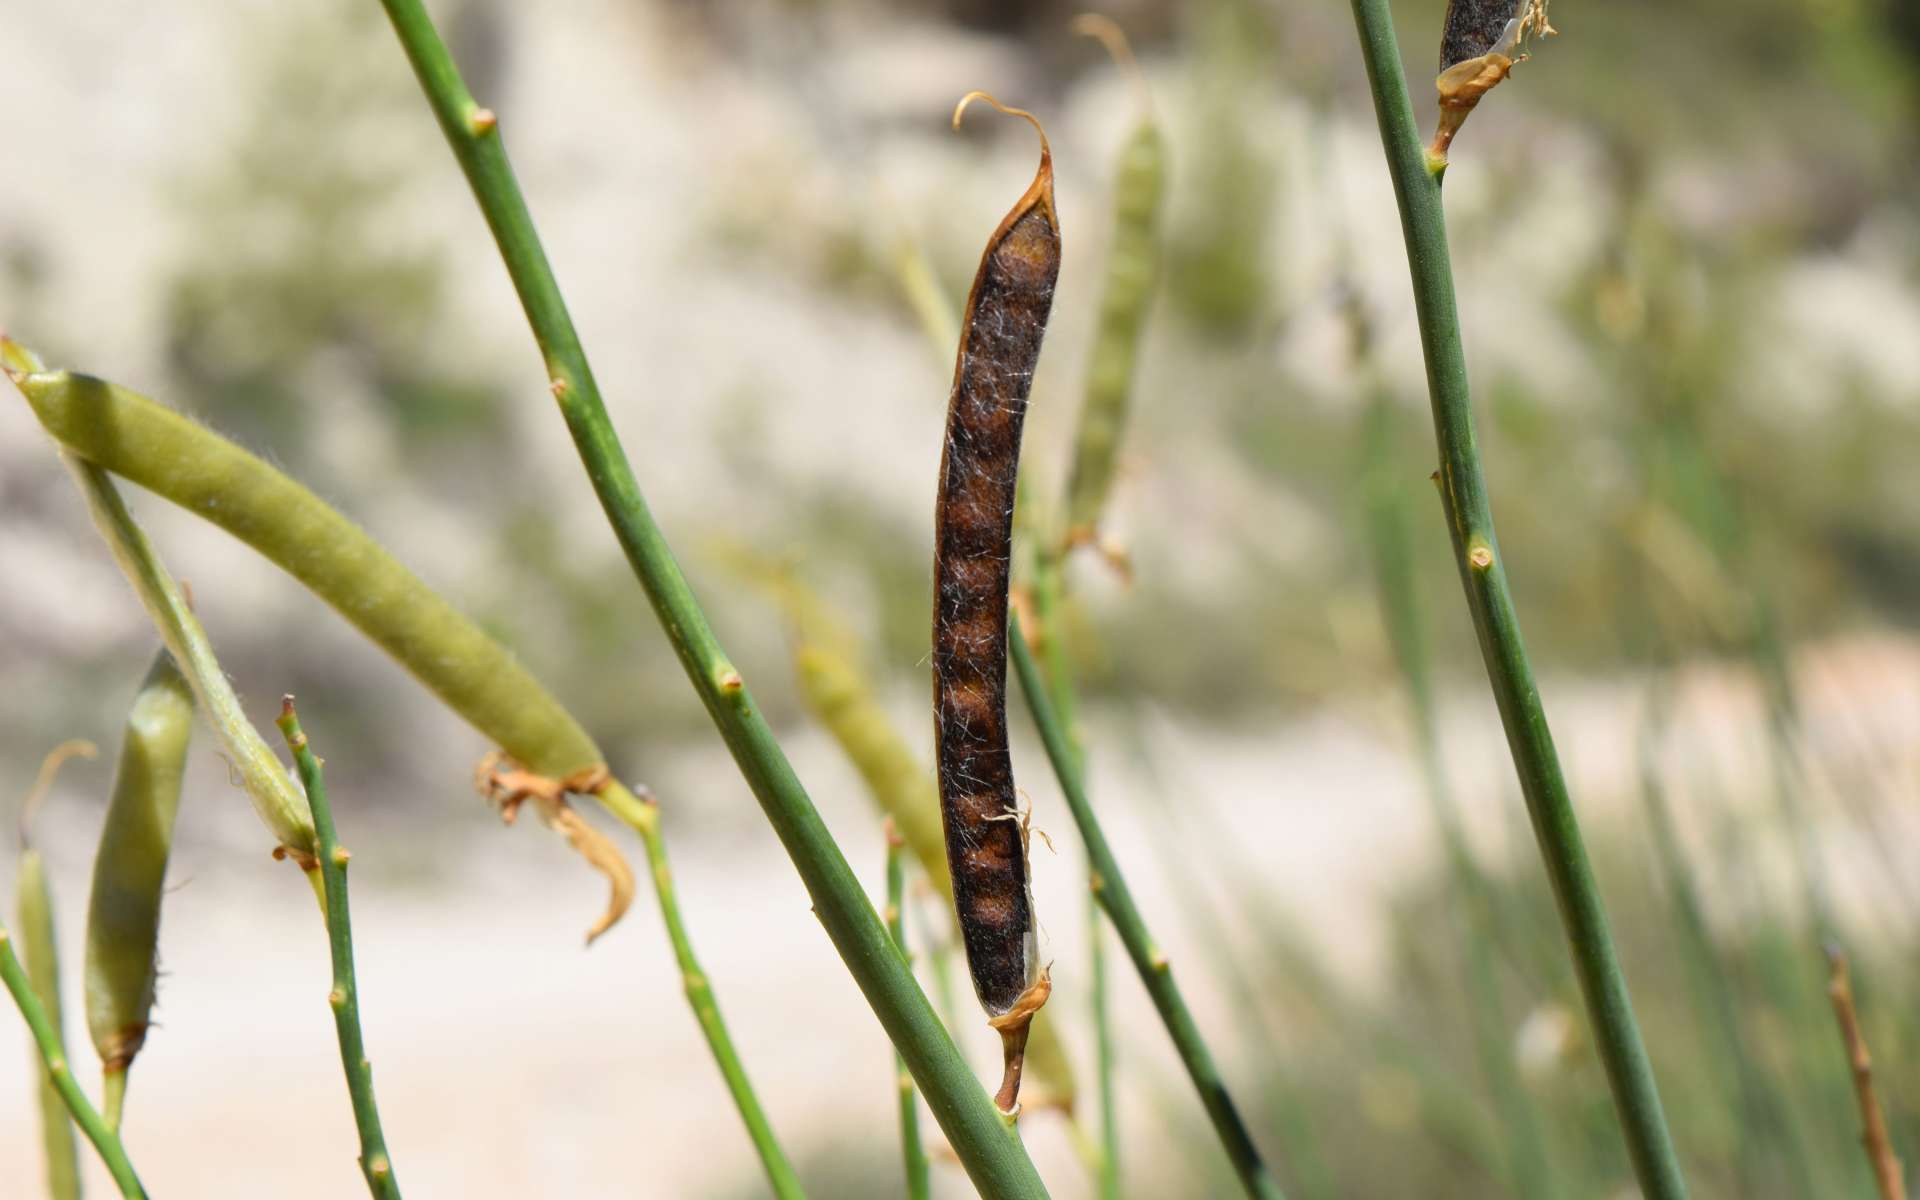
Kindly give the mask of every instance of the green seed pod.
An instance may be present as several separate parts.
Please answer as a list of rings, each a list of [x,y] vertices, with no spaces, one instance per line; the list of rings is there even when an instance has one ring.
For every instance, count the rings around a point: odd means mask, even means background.
[[[436,593],[357,526],[303,486],[227,439],[146,397],[92,377],[64,372],[36,372],[15,378],[47,431],[76,455],[146,488],[218,525],[284,569],[348,619],[494,743],[531,771],[560,780],[581,776],[602,764],[600,751],[571,715],[507,650]]]
[[[95,860],[87,927],[85,991],[89,1030],[107,1075],[124,1074],[145,1042],[154,995],[161,900],[193,718],[191,687],[164,648],[158,653],[129,710],[112,795]]]
[[[31,847],[30,828],[33,812],[47,793],[60,766],[70,757],[93,757],[97,750],[90,742],[75,740],[58,745],[43,761],[32,789],[19,811],[19,836],[22,847],[17,880],[18,940],[30,986],[46,1012],[55,1037],[65,1055],[62,994],[52,895],[41,854]],[[55,1200],[77,1200],[81,1193],[76,1136],[68,1108],[43,1067],[37,1073],[48,1194]]]
[[[1067,503],[1067,535],[1071,543],[1094,542],[1113,481],[1136,372],[1139,348],[1158,273],[1159,222],[1164,199],[1167,168],[1164,138],[1145,96],[1145,85],[1117,27],[1103,18],[1082,17],[1075,27],[1102,39],[1122,64],[1134,74],[1142,97],[1141,114],[1118,158],[1114,187],[1114,229],[1069,476]]]
[[[18,897],[19,938],[29,979],[64,1047],[58,960],[50,892],[39,852],[29,849],[22,852],[19,864]],[[40,1107],[49,1194],[59,1200],[80,1197],[76,1138],[69,1112],[43,1068],[39,1074]]]

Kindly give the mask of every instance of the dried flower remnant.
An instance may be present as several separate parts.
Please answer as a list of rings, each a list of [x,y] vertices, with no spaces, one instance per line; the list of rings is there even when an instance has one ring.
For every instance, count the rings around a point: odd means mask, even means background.
[[[569,844],[590,866],[607,877],[610,888],[608,907],[586,933],[588,945],[611,928],[629,909],[636,890],[635,877],[630,865],[610,840],[582,818],[566,800],[568,794],[598,795],[612,779],[604,766],[589,768],[561,780],[531,772],[498,751],[485,756],[476,768],[476,790],[497,807],[504,823],[513,825],[523,804],[531,799],[545,824],[563,835]]]
[[[1429,169],[1436,173],[1445,169],[1450,143],[1482,97],[1507,78],[1515,65],[1527,57],[1523,46],[1535,36],[1550,36],[1556,32],[1547,20],[1547,0],[1450,0],[1443,28],[1439,75],[1436,81],[1440,111],[1436,132],[1427,152]]]
[[[1019,822],[1002,819],[1019,811],[1010,761],[1005,707],[1007,635],[1013,513],[1021,434],[1027,402],[1062,260],[1050,150],[1037,118],[973,91],[955,107],[954,127],[975,98],[1032,123],[1041,137],[1041,158],[1035,178],[986,243],[966,307],[951,394],[936,509],[935,606],[932,652],[939,789],[956,912],[977,997],[1002,1038],[1006,1072],[995,1100],[1002,1113],[1015,1111],[1031,1018],[1050,988],[1038,961],[1026,850]]]

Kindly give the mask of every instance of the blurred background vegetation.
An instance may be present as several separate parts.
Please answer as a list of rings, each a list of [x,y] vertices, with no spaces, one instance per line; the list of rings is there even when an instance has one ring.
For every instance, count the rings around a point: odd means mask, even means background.
[[[1902,0],[1562,1],[1549,39],[1468,125],[1446,185],[1469,350],[1502,541],[1684,1157],[1700,1197],[1869,1196],[1818,938],[1846,939],[1899,1148],[1920,1158],[1920,807],[1920,487],[1920,10]],[[1505,1195],[1510,1136],[1477,1066],[1461,930],[1491,946],[1493,993],[1562,1198],[1631,1195],[1631,1182],[1511,774],[1483,750],[1492,715],[1427,472],[1434,458],[1402,250],[1344,4],[1142,0],[1108,7],[1134,38],[1169,136],[1172,171],[1161,294],[1148,329],[1113,528],[1137,564],[1131,587],[1082,560],[1067,624],[1098,774],[1132,802],[1195,977],[1245,1002],[1218,1005],[1233,1077],[1296,1196]],[[1062,476],[1108,234],[1112,158],[1134,101],[1095,45],[1067,34],[1073,3],[612,0],[562,12],[471,0],[438,7],[475,93],[496,110],[650,498],[778,728],[806,729],[776,610],[729,574],[722,545],[785,559],[841,613],[914,738],[923,737],[932,490],[950,352],[928,345],[901,290],[902,252],[923,251],[955,300],[1032,154],[1022,128],[944,126],[951,101],[976,86],[1040,113],[1055,141],[1068,259],[1030,425],[1026,470],[1053,493]],[[499,269],[377,8],[206,4],[103,33],[93,17],[12,14],[50,53],[16,73],[3,98],[48,165],[0,182],[0,321],[48,357],[161,396],[265,453],[347,509],[515,646],[632,769],[686,784],[675,831],[720,842],[758,820],[748,805],[709,801],[710,737],[571,463]],[[0,553],[9,558],[0,750],[16,793],[53,741],[114,723],[146,638],[46,447],[15,412],[0,446]],[[338,755],[341,803],[401,780],[372,820],[399,831],[444,822],[462,783],[417,750],[447,732],[424,700],[369,677],[331,621],[230,550],[183,548],[228,663],[294,691]],[[1381,578],[1411,597],[1434,665],[1441,746],[1467,812],[1468,873],[1442,855],[1419,785],[1361,804],[1326,755],[1415,752]],[[1341,893],[1282,899],[1241,820],[1274,797],[1285,822],[1390,821],[1430,848],[1417,868],[1351,866]],[[1129,1162],[1133,1195],[1228,1194],[1229,1183],[1180,1079],[1150,1062],[1125,1080],[1146,1144]],[[810,1143],[803,1166],[819,1195],[895,1195],[885,1135]],[[1250,795],[1198,795],[1170,727],[1247,758]],[[1442,0],[1395,4],[1423,122]],[[1367,521],[1380,473],[1407,537],[1383,548]],[[1333,914],[1356,908],[1376,926],[1360,970]],[[188,48],[130,62],[162,30]],[[1037,756],[1023,777],[1049,819]]]

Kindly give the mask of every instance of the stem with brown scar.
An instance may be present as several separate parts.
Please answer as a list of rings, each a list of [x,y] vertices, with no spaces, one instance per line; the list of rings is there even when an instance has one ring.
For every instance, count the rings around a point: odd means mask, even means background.
[[[1863,1127],[1862,1142],[1873,1171],[1880,1200],[1907,1200],[1901,1161],[1893,1150],[1884,1115],[1874,1087],[1871,1060],[1854,1002],[1846,953],[1831,944],[1827,949],[1830,968],[1828,991],[1846,1049]]]
[[[1093,876],[1095,896],[1111,921],[1154,1004],[1247,1195],[1257,1200],[1279,1200],[1283,1192],[1257,1149],[1177,983],[1167,959],[1150,934],[1085,792],[1076,753],[1051,703],[1040,670],[1022,636],[1017,618],[1010,620],[1009,648],[1027,705],[1083,841]]]
[[[400,1200],[401,1194],[387,1149],[372,1085],[372,1073],[360,1020],[358,988],[354,963],[346,868],[351,856],[339,842],[329,804],[320,760],[313,754],[297,717],[292,696],[285,696],[276,722],[291,752],[312,813],[317,840],[319,869],[323,883],[333,980],[327,1000],[333,1012],[339,1048],[361,1146],[360,1166],[373,1200]]]

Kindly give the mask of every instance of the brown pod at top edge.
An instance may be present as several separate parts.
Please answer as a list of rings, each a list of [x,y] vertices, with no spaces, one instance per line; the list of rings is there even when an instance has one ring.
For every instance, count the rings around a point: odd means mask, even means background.
[[[1039,979],[1025,843],[1009,755],[1006,710],[1006,653],[1013,511],[1021,434],[1028,397],[1050,311],[1061,258],[1050,155],[1042,132],[1042,157],[1035,179],[988,240],[968,299],[950,399],[936,513],[933,667],[939,791],[957,915],[972,980],[983,1008],[996,1019],[1015,1011]],[[1034,118],[976,92],[963,101],[954,118],[976,96],[1013,115]]]
[[[1498,43],[1507,24],[1520,15],[1522,0],[1449,0],[1444,21],[1439,70],[1443,72],[1459,63],[1485,55]]]

